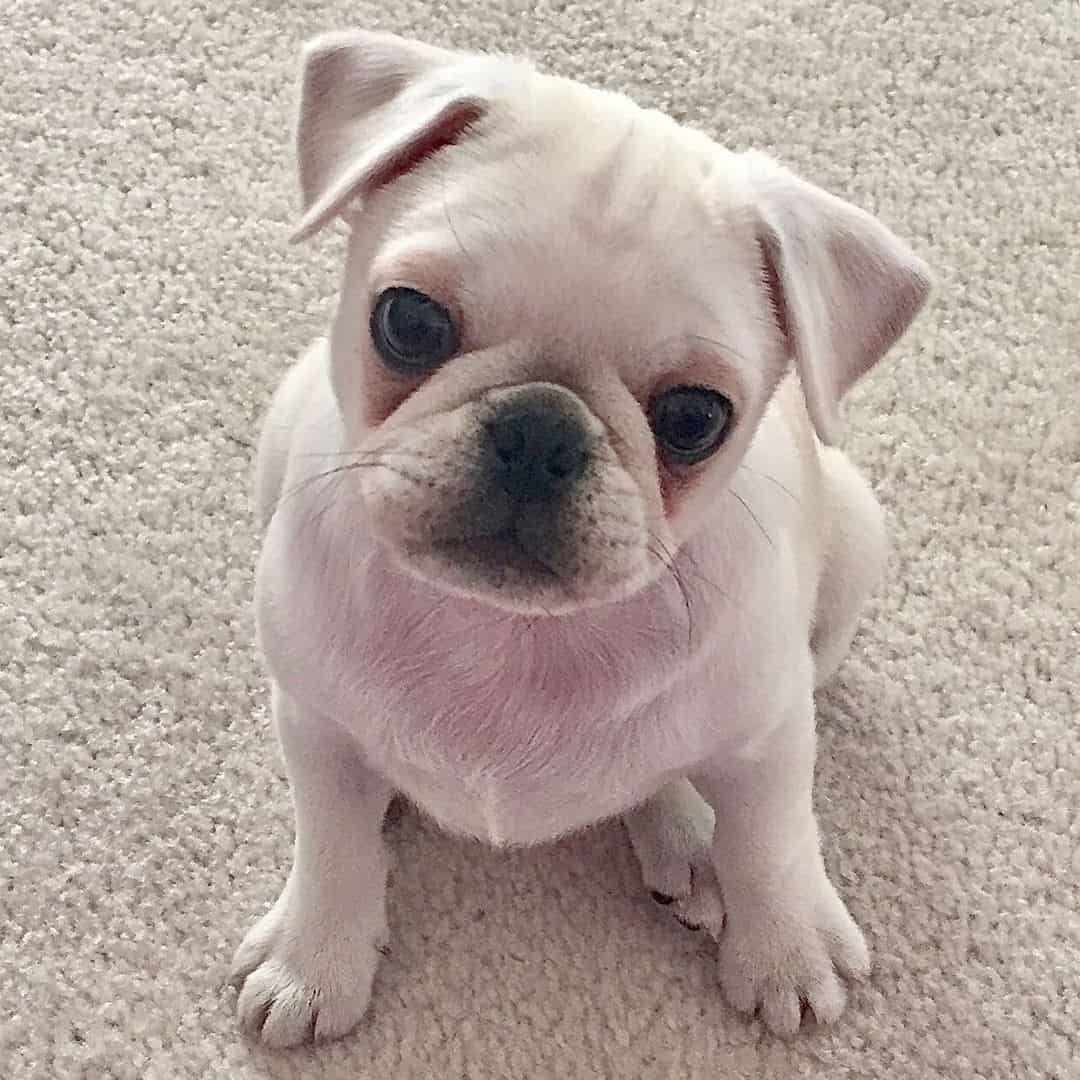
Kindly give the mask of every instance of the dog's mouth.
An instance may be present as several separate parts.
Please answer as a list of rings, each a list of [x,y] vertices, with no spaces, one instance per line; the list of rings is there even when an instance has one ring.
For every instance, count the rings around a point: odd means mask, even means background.
[[[474,599],[483,599],[499,607],[515,610],[551,614],[568,612],[585,605],[587,598],[574,574],[557,563],[557,556],[536,550],[513,526],[491,533],[431,540],[422,546],[410,545],[398,551],[405,568],[428,582],[448,591]]]
[[[532,574],[557,580],[559,575],[542,556],[529,550],[522,543],[512,527],[491,534],[436,541],[429,550],[441,556],[454,565],[473,563],[486,565],[519,574]]]
[[[493,530],[414,538],[410,541],[383,539],[401,570],[444,592],[518,614],[560,616],[624,599],[646,585],[655,570],[646,544],[627,538],[614,538],[591,531],[576,534],[572,528],[564,532],[520,520]]]

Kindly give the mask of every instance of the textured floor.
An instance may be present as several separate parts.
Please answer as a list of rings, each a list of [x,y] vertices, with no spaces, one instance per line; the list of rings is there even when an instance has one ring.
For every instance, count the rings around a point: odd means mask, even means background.
[[[316,1077],[356,1080],[668,1078],[1074,1078],[1080,1075],[1080,392],[1080,91],[1080,25],[1072,0],[936,0],[587,3],[405,0],[390,7],[367,0],[228,4],[207,0],[8,0],[0,17],[0,461],[0,1076],[12,1080]],[[529,51],[561,72],[624,89],[738,145],[771,147],[802,171],[882,214],[933,263],[940,291],[915,331],[854,398],[848,444],[888,504],[897,549],[889,582],[835,685],[823,695],[819,800],[831,868],[877,951],[877,972],[838,1027],[782,1043],[726,1011],[714,986],[710,948],[640,896],[623,834],[613,826],[539,852],[500,854],[441,836],[408,814],[395,828],[394,953],[382,967],[372,1016],[353,1038],[325,1049],[275,1056],[250,1048],[235,1030],[227,960],[249,922],[275,896],[290,859],[290,810],[252,640],[251,441],[276,379],[330,313],[340,240],[296,250],[284,242],[296,201],[287,144],[296,48],[311,31],[356,24],[399,29],[457,45]]]

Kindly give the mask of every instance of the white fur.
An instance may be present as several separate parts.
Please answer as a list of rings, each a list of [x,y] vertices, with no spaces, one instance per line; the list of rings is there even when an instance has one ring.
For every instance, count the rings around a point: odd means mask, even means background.
[[[317,343],[287,377],[268,414],[259,451],[258,512],[266,533],[257,578],[258,635],[275,683],[274,708],[297,808],[295,865],[280,900],[241,946],[235,965],[243,1022],[274,1046],[342,1034],[364,1013],[384,928],[385,851],[378,826],[393,791],[399,789],[446,827],[500,843],[536,843],[623,813],[648,887],[672,899],[672,911],[720,937],[720,980],[729,1001],[785,1033],[797,1029],[803,1001],[825,1022],[844,1007],[843,977],[867,974],[867,946],[826,876],[812,806],[815,685],[838,666],[885,555],[881,512],[865,483],[839,451],[821,448],[789,364],[795,362],[819,437],[835,436],[840,396],[888,348],[918,310],[927,289],[925,268],[881,223],[757,156],[736,156],[621,97],[541,75],[511,60],[464,57],[378,34],[322,38],[307,50],[299,138],[306,236],[339,213],[354,224],[340,306],[331,338]],[[405,454],[425,432],[427,457],[466,432],[470,405],[496,383],[542,380],[566,385],[629,436],[607,446],[611,490],[635,509],[627,529],[652,529],[674,553],[683,587],[628,560],[622,593],[603,580],[581,603],[546,618],[410,571],[370,509],[425,498],[415,481],[378,470],[325,477],[326,464],[376,440]],[[378,424],[364,416],[376,390],[366,326],[372,292],[404,272],[426,274],[468,308],[472,354],[403,400]],[[696,362],[723,385],[747,419],[674,509],[664,507],[641,401],[649,387]],[[386,163],[439,128],[477,114],[483,129],[398,174]],[[450,450],[426,474],[440,484],[456,466]],[[700,340],[720,346],[724,359],[689,360]]]

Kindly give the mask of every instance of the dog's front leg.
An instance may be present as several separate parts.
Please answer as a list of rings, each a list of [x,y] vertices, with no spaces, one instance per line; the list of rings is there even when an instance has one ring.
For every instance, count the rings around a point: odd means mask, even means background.
[[[814,704],[808,675],[805,690],[769,730],[769,735],[744,755],[711,761],[693,776],[697,788],[713,807],[717,818],[711,849],[726,908],[727,924],[720,941],[719,978],[728,1002],[742,1011],[760,1010],[763,1019],[773,1031],[786,1034],[799,1029],[803,1005],[809,1006],[819,1023],[833,1020],[842,1012],[847,995],[838,975],[859,979],[869,973],[869,954],[862,935],[827,876],[812,807],[812,791],[815,751]]]
[[[270,1046],[282,1047],[344,1035],[359,1021],[367,1007],[379,955],[386,942],[385,889],[388,863],[380,828],[392,794],[389,784],[365,765],[347,734],[333,723],[311,715],[275,687],[273,698],[274,719],[291,785],[295,812],[294,862],[285,887],[270,911],[248,932],[233,961],[232,980],[239,989],[238,1010],[243,1026]]]

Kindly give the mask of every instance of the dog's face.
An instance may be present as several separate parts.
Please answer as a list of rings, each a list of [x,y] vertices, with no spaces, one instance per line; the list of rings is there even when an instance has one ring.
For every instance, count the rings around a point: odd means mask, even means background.
[[[372,527],[405,568],[444,588],[515,610],[557,612],[624,598],[660,574],[675,551],[723,505],[727,487],[781,378],[795,357],[818,431],[829,438],[842,392],[886,350],[917,310],[927,289],[923,267],[880,223],[755,155],[731,155],[704,137],[623,98],[538,74],[521,63],[455,55],[385,35],[353,34],[324,37],[308,49],[299,130],[301,177],[307,213],[300,232],[308,235],[338,213],[352,222],[345,281],[332,341],[336,394],[355,453],[355,471]]]
[[[538,83],[551,100],[542,113],[565,119],[522,126],[513,139],[484,138],[482,124],[499,122],[490,112],[470,133],[474,144],[445,148],[424,179],[384,194],[388,223],[373,239],[358,221],[335,341],[343,406],[355,415],[355,445],[366,465],[357,479],[376,529],[407,567],[440,584],[507,605],[553,611],[623,596],[657,575],[693,525],[695,501],[715,499],[736,466],[786,359],[761,281],[753,223],[737,194],[699,182],[719,152],[703,139],[680,146],[682,132],[668,121],[570,85]],[[706,240],[719,231],[727,235],[726,252]]]

